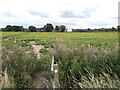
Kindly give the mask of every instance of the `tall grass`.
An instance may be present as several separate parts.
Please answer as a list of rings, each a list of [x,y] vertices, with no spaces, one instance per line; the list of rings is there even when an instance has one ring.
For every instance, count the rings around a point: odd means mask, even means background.
[[[55,56],[55,61],[56,59],[58,63],[59,61],[59,81],[61,86],[65,88],[74,88],[72,87],[81,88],[120,88],[120,63],[118,57],[118,52],[119,46],[115,46],[115,47],[111,49],[112,48],[104,48],[98,49],[94,48],[90,45],[87,46],[89,47],[86,47],[83,45],[76,47],[69,45],[65,45],[63,41],[59,40],[61,41],[54,46],[54,50],[51,52],[50,53]]]
[[[2,81],[3,87],[26,88],[36,87],[33,83],[34,78],[35,74],[36,74],[42,71],[50,71],[51,60],[51,56],[55,55],[55,59],[59,64],[59,81],[62,88],[120,88],[120,63],[118,57],[119,56],[118,52],[119,46],[117,45],[113,48],[100,48],[100,49],[90,46],[92,45],[84,46],[85,45],[76,46],[65,44],[64,45],[64,41],[60,39],[61,40],[57,40],[57,42],[52,49],[49,49],[48,53],[39,59],[37,59],[37,55],[36,55],[31,51],[29,47],[17,47],[20,45],[15,45],[11,48],[9,49],[3,48],[2,53],[2,70],[3,76]]]
[[[3,87],[10,88],[10,87],[15,88],[28,88],[35,87],[35,85],[33,83],[34,78],[35,74],[36,74],[40,72],[46,70],[44,71],[48,71],[50,66],[49,67],[50,58],[49,56],[43,57],[42,57],[39,59],[37,59],[37,55],[36,55],[31,51],[27,48],[25,47],[19,47],[16,45],[14,45],[13,48],[9,49],[9,50],[5,48],[3,48],[2,63],[2,67],[3,77],[6,77],[4,78],[3,78]],[[5,81],[7,75],[7,80],[11,83],[4,84],[4,83],[8,81]]]

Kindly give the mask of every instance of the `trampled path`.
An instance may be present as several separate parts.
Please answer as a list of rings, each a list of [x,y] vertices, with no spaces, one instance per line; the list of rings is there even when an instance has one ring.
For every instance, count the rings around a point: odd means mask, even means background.
[[[42,45],[35,45],[35,41],[30,41],[31,46],[32,44],[33,51],[36,55],[37,53],[37,58],[40,58],[41,53],[39,52],[40,50],[41,49],[45,47]]]
[[[48,81],[47,75],[45,71],[39,73],[35,76],[34,83],[36,86],[36,88],[52,88],[52,84],[51,84],[49,79]],[[40,58],[40,55],[43,55],[38,51],[41,51],[39,50],[45,47],[42,45],[35,45],[36,42],[34,41],[30,41],[31,46],[32,44],[33,51],[36,55],[37,53],[37,58]]]
[[[36,88],[53,88],[53,81],[55,81],[57,80],[54,80],[55,78],[53,80],[49,78],[48,79],[47,72],[45,71],[43,71],[35,75],[35,79],[34,77],[33,82],[35,84]],[[39,57],[43,54],[39,52],[41,48],[42,49],[45,47],[42,45],[34,45],[37,43],[34,41],[30,41],[29,44],[31,44],[33,49],[33,51],[36,55],[37,53],[37,58],[41,58]],[[14,42],[16,42],[16,38],[12,37],[9,37],[2,40],[5,40],[14,39]]]

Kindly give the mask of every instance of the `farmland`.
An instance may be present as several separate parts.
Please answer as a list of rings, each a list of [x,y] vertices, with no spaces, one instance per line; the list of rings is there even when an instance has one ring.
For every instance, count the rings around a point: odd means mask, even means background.
[[[3,48],[2,55],[3,62],[2,67],[2,71],[4,79],[3,80],[3,87],[16,88],[26,88],[37,87],[36,84],[33,84],[34,79],[35,79],[37,74],[45,72],[45,75],[47,75],[48,82],[53,76],[50,71],[51,59],[53,55],[58,62],[59,64],[59,79],[60,87],[63,88],[74,88],[72,87],[79,88],[120,88],[120,70],[119,72],[120,67],[120,63],[118,59],[118,33],[116,32],[88,32],[80,33],[66,32],[62,33],[58,32],[2,32],[2,44]],[[37,58],[37,56],[33,51],[33,45],[35,48],[35,44],[36,46],[45,47],[40,50],[40,58]]]
[[[77,45],[77,46],[83,44],[87,46],[89,44],[95,47],[114,47],[118,42],[118,33],[116,32],[100,32],[96,33],[98,32],[94,33],[53,33],[55,32],[47,33],[46,32],[40,33],[36,32],[32,33],[28,32],[4,32],[3,31],[2,36],[3,39],[11,36],[14,36],[15,34],[16,38],[16,39],[18,42],[23,41],[32,41],[32,40],[34,41],[35,40],[37,44],[41,44],[47,42],[51,43],[55,43],[57,38],[61,38],[64,42],[64,43]],[[7,41],[5,41],[3,40],[3,45],[5,45],[4,43],[9,43],[7,42],[11,41],[12,44],[12,38],[11,40]]]

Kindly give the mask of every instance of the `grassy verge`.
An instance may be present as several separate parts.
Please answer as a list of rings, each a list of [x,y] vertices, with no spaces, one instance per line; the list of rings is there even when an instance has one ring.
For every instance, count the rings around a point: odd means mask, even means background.
[[[55,45],[55,50],[50,52],[51,54],[55,56],[55,61],[56,59],[58,63],[59,61],[59,80],[61,87],[66,88],[120,88],[120,63],[118,57],[118,46],[115,47],[111,49],[112,48],[100,48],[102,49],[93,48],[92,46],[88,45],[88,47],[86,47],[83,45],[76,47],[68,45],[66,45],[62,42],[59,43]]]

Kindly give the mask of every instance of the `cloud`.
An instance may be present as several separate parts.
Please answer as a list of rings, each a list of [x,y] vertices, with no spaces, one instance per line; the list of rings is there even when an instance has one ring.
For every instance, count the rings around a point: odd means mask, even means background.
[[[4,17],[17,17],[14,13],[10,12],[3,12],[1,15]]]
[[[109,19],[119,19],[120,17],[112,17]]]
[[[31,15],[40,16],[38,17],[48,18],[49,16],[45,13],[33,10],[28,10],[28,13]]]
[[[87,8],[83,10],[81,14],[85,17],[89,17],[93,14],[95,10],[97,10],[98,7],[94,7],[96,8]]]
[[[74,11],[70,10],[68,10],[61,12],[61,17],[64,18],[89,18],[93,12],[98,8],[96,7],[94,8],[87,8],[80,12],[78,13],[80,14],[75,14]]]
[[[69,10],[65,10],[67,11],[62,12],[61,17],[64,18],[84,18],[84,16],[79,15],[75,15],[73,11]]]
[[[103,22],[99,21],[101,22],[98,21],[96,21],[89,24],[89,25],[93,26],[91,25],[97,26],[101,26],[99,27],[109,25],[109,23]]]
[[[118,0],[90,0],[92,1],[86,0],[1,0],[0,5],[0,27],[2,27],[8,24],[17,24],[22,25],[26,27],[30,26],[28,25],[33,25],[37,27],[41,27],[45,25],[47,23],[52,23],[55,25],[59,25],[63,24],[69,28],[88,28],[94,27],[94,28],[98,27],[102,27],[102,24],[104,27],[108,27],[117,26],[118,24],[118,20],[116,17],[118,14]],[[119,22],[120,24],[120,19]],[[120,6],[120,3],[119,4]]]

